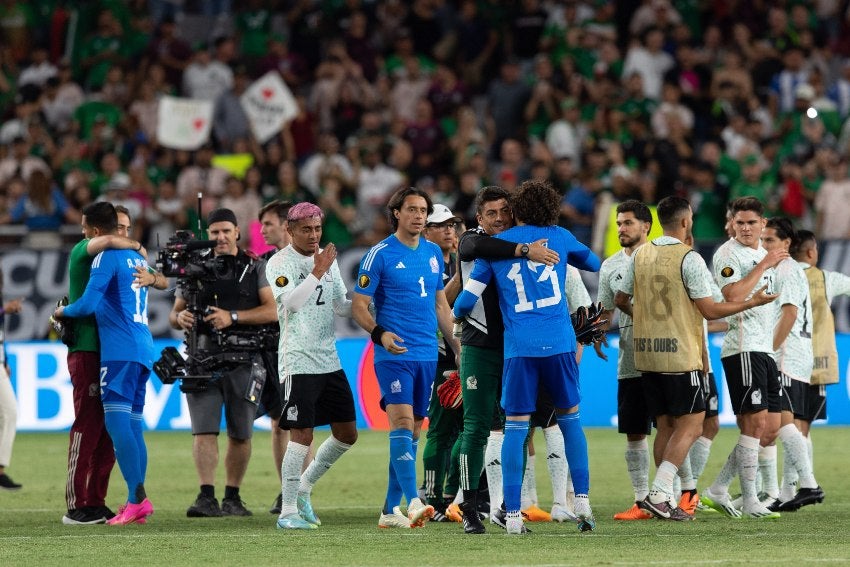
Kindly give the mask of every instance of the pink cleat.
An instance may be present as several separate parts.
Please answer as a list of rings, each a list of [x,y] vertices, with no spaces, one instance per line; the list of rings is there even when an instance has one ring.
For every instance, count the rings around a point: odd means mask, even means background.
[[[146,518],[154,513],[154,508],[149,500],[146,498],[139,504],[128,503],[118,509],[118,513],[115,517],[105,523],[109,525],[145,524]]]

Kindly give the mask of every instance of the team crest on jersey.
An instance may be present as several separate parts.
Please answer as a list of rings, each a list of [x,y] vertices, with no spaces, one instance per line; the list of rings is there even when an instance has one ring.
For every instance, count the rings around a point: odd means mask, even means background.
[[[720,273],[721,275],[722,276],[726,278],[731,277],[734,273],[734,269],[728,266],[722,269]]]
[[[466,378],[466,384],[467,390],[477,390],[477,378],[473,375],[470,376]]]
[[[717,396],[711,396],[709,399],[709,409],[713,411],[717,411],[718,409],[718,401]]]
[[[436,257],[432,256],[430,260],[430,265],[432,273],[439,273],[439,265]]]
[[[761,391],[757,389],[752,392],[751,397],[751,402],[753,406],[761,405],[762,401],[762,396]]]
[[[362,289],[368,288],[370,284],[370,278],[366,275],[364,274],[359,277],[358,282],[358,286]]]
[[[287,410],[287,420],[289,421],[293,421],[293,422],[298,420],[298,410],[297,406],[293,405],[294,406],[290,406]]]
[[[275,281],[276,286],[281,287],[285,287],[288,283],[288,279],[284,276],[281,275],[276,278]]]
[[[395,380],[390,384],[391,392],[391,393],[396,394],[400,393],[402,389],[402,388],[401,384],[399,380]]]

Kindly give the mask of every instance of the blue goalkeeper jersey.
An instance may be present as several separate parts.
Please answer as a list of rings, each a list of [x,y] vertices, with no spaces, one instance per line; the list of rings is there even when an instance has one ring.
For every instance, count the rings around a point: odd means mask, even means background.
[[[379,325],[401,337],[405,341],[401,344],[409,350],[401,355],[392,355],[377,344],[374,351],[374,362],[389,360],[400,361],[436,361],[438,356],[436,304],[436,293],[444,289],[443,280],[444,263],[441,248],[421,237],[415,250],[401,243],[394,234],[372,247],[361,260],[355,292],[373,297],[376,310],[376,320]]]
[[[137,362],[150,369],[153,363],[154,351],[151,334],[148,327],[147,310],[148,288],[134,285],[135,266],[147,267],[147,262],[138,252],[127,250],[106,250],[97,255],[92,262],[91,275],[84,293],[79,299],[65,308],[64,312],[67,317],[78,317],[94,314],[97,322],[101,356],[101,361],[126,361]]]
[[[469,280],[455,302],[454,311],[456,316],[463,316],[470,310],[487,285],[496,285],[505,328],[505,358],[524,357],[543,357],[576,351],[576,341],[565,291],[568,264],[587,271],[599,271],[600,259],[568,231],[558,226],[543,227],[521,225],[494,236],[512,242],[533,242],[543,238],[549,239],[546,245],[560,254],[560,263],[550,267],[521,258],[494,260],[477,259]]]

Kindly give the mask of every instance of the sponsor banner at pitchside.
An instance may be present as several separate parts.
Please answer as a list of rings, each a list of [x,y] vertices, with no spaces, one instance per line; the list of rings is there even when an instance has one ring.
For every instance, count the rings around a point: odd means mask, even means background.
[[[66,361],[67,351],[62,343],[43,341],[23,342],[12,341],[7,344],[12,382],[18,401],[18,430],[23,431],[63,431],[70,427],[74,419],[72,389]],[[373,345],[367,338],[338,338],[337,343],[341,361],[354,393],[358,428],[387,429],[387,416],[380,408],[380,393],[375,377],[372,361]],[[580,365],[582,402],[581,407],[582,423],[586,426],[616,426],[616,351],[619,336],[613,335],[609,337],[608,361],[600,360],[591,349],[586,349]],[[190,422],[186,401],[177,384],[165,385],[154,375],[148,383],[144,422],[147,428],[153,430],[189,430]],[[837,337],[839,356],[840,382],[827,387],[828,420],[824,423],[831,425],[850,425],[850,383],[848,379],[850,352],[850,335],[842,334]],[[717,334],[710,339],[710,354],[720,390],[720,418],[722,424],[731,425],[736,423],[730,405],[719,356],[721,337]],[[157,351],[167,346],[181,346],[179,341],[168,339],[155,339]],[[271,424],[267,416],[256,421],[257,429],[269,429]]]

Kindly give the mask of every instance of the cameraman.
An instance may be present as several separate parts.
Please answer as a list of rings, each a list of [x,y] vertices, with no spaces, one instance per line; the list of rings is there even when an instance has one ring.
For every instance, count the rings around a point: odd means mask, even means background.
[[[187,517],[212,517],[226,515],[245,516],[252,515],[240,499],[239,490],[251,455],[251,440],[257,407],[247,396],[253,385],[252,363],[262,364],[261,353],[257,351],[248,353],[245,361],[211,364],[204,371],[214,370],[221,373],[220,379],[211,381],[205,391],[186,393],[193,433],[193,455],[200,482],[200,492],[195,502],[187,511]],[[255,329],[255,334],[260,334],[262,325],[277,322],[275,302],[265,276],[265,262],[238,248],[236,244],[240,236],[235,214],[229,209],[219,208],[208,215],[208,237],[215,240],[214,257],[235,256],[235,266],[231,274],[203,286],[198,298],[198,307],[205,315],[196,321],[179,287],[169,319],[173,328],[188,331],[197,324],[198,350],[221,356],[239,350],[232,347],[216,345],[218,333],[225,338],[234,331]],[[225,409],[228,438],[228,445],[225,460],[226,486],[221,508],[215,496],[215,473],[219,459],[217,436],[219,432],[222,405]]]

